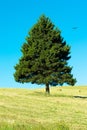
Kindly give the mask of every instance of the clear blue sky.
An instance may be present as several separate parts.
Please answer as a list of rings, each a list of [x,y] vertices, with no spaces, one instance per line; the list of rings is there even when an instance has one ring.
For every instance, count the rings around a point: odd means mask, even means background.
[[[50,18],[53,23],[61,30],[62,34],[62,36],[71,47],[71,55],[72,57],[69,62],[69,65],[73,66],[72,74],[76,77],[77,81],[77,85],[87,85],[87,0],[36,0],[1,0],[0,3],[0,87],[27,87],[34,87],[37,85],[25,84],[16,83],[14,79],[13,74],[15,70],[14,69],[15,64],[18,63],[18,59],[21,57],[21,53],[20,49],[24,42],[29,30],[37,21],[39,17],[43,14]],[[76,29],[71,29],[74,27],[79,27]]]

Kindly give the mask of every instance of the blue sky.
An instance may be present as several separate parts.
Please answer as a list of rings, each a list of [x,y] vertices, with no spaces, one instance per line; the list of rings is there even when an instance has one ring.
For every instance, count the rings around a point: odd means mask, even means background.
[[[23,88],[27,87],[37,87],[37,85],[27,84],[22,84],[15,82],[13,75],[14,71],[14,66],[18,63],[18,59],[21,57],[21,53],[20,49],[23,44],[28,33],[28,32],[31,28],[37,21],[39,17],[43,14],[44,14],[51,19],[51,20],[55,25],[57,27],[61,30],[62,34],[62,36],[71,47],[71,54],[72,58],[69,61],[69,65],[73,66],[73,68],[72,73],[77,80],[76,86],[77,85],[87,85],[87,0],[36,0],[1,0],[0,3],[0,87],[19,87]],[[74,27],[79,27],[76,29],[71,29]]]

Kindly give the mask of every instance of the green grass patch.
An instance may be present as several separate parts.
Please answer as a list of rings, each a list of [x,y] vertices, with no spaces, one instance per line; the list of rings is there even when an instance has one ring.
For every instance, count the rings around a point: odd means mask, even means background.
[[[41,123],[35,124],[17,124],[11,125],[4,123],[3,122],[3,126],[1,123],[0,130],[69,130],[68,126],[65,125],[64,122],[60,122],[56,124],[39,124]]]

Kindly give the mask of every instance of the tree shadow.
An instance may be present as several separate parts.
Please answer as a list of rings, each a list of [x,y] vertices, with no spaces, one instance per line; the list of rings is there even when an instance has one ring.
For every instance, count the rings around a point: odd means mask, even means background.
[[[79,98],[86,99],[87,97],[87,96],[74,96],[74,98]]]

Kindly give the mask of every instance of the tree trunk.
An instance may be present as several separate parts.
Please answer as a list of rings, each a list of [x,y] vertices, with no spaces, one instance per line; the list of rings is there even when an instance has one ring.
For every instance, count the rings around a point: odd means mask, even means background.
[[[50,93],[50,91],[49,84],[46,84],[46,93]]]

